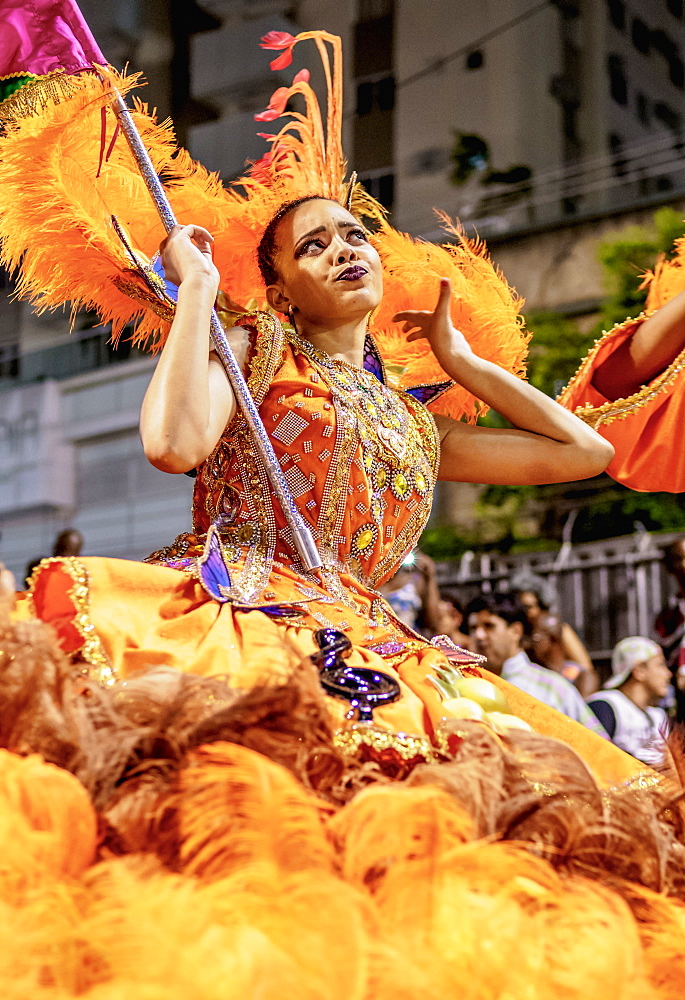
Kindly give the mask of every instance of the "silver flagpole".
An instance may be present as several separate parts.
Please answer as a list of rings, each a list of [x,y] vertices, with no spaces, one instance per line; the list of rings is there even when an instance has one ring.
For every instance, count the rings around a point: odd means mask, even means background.
[[[236,397],[236,401],[247,421],[257,447],[264,462],[269,480],[293,535],[294,543],[306,569],[313,570],[322,567],[322,561],[310,529],[294,502],[281,467],[278,462],[271,443],[241,370],[234,356],[215,310],[212,311],[210,331],[217,355],[220,359]],[[112,107],[135,159],[167,233],[171,231],[177,222],[165,191],[160,181],[127,106],[121,95],[117,94]]]

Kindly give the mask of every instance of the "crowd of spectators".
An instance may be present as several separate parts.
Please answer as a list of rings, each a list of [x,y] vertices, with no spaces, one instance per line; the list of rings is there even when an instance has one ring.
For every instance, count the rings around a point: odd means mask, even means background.
[[[665,565],[678,584],[678,593],[658,615],[654,632],[659,641],[643,636],[625,636],[613,649],[609,676],[603,683],[581,638],[556,610],[556,595],[548,581],[530,572],[516,573],[501,591],[483,592],[464,605],[457,587],[439,588],[434,563],[417,549],[404,563],[399,574],[382,589],[388,601],[406,624],[428,636],[444,635],[460,646],[485,656],[487,669],[614,743],[642,761],[654,766],[663,758],[666,738],[673,720],[685,722],[685,538],[675,541],[665,552]]]

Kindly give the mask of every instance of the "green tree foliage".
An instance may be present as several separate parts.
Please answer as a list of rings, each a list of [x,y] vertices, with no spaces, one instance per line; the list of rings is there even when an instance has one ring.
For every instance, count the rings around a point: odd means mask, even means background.
[[[489,145],[481,136],[454,131],[454,144],[450,156],[452,164],[450,179],[455,186],[463,185],[474,173],[480,173],[480,183],[484,185],[503,184],[520,185],[532,178],[532,170],[528,165],[519,164],[511,166],[506,170],[495,169],[492,165]]]
[[[454,132],[455,143],[451,153],[451,159],[453,167],[450,177],[451,182],[458,186],[466,182],[475,171],[486,171],[489,167],[490,155],[489,146],[483,138],[477,135]]]
[[[604,280],[607,296],[601,306],[600,317],[594,332],[598,334],[629,317],[638,315],[644,307],[647,291],[640,288],[642,275],[653,267],[659,255],[672,253],[674,241],[684,235],[685,229],[680,213],[673,208],[664,207],[654,212],[652,228],[633,226],[610,235],[601,242],[598,249],[598,257],[604,272]]]
[[[545,312],[535,312],[528,315],[526,319],[528,328],[533,335],[530,343],[528,365],[528,380],[537,388],[549,395],[556,396],[578,368],[580,360],[584,357],[592,346],[596,338],[593,333],[584,334],[579,330],[578,325],[573,319],[557,313]]]
[[[609,488],[580,511],[574,526],[573,537],[578,542],[591,541],[633,533],[637,522],[650,531],[685,531],[685,508],[680,495],[665,493],[638,493],[614,483]]]
[[[577,369],[580,362],[603,331],[630,316],[638,315],[644,307],[647,291],[640,288],[643,274],[653,267],[659,255],[671,252],[675,240],[683,236],[685,229],[680,213],[668,206],[655,211],[653,229],[633,226],[608,236],[598,245],[598,257],[603,269],[607,295],[601,305],[599,320],[588,333],[580,332],[576,320],[555,312],[532,312],[526,318],[528,328],[533,334],[529,351],[528,378],[531,383],[549,395],[556,395]]]

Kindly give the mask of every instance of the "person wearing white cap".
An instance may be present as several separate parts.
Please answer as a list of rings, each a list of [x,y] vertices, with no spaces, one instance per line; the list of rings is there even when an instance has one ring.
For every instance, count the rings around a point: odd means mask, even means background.
[[[671,676],[660,646],[650,639],[638,636],[622,639],[614,648],[612,655],[612,676],[604,685],[603,689],[588,698],[587,702],[615,744],[633,756],[649,765],[658,765],[663,760],[664,744],[668,729],[668,719],[664,711],[656,705],[666,695]]]

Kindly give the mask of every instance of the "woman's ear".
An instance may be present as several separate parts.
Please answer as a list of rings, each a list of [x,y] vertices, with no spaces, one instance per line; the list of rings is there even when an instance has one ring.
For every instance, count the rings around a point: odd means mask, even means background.
[[[277,312],[287,315],[291,304],[288,298],[278,285],[274,284],[267,287],[266,292],[268,304]]]

